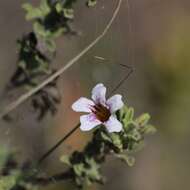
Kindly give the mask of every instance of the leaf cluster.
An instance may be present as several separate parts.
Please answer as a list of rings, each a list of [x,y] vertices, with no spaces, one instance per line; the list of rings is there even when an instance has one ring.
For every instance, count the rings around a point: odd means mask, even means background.
[[[29,167],[30,165],[29,163],[19,164],[16,160],[16,153],[14,152],[9,152],[4,148],[0,147],[0,189],[3,190],[24,190],[28,189],[35,190],[36,187],[33,184],[26,180],[29,177],[34,176],[34,171]]]
[[[59,174],[49,177],[42,177],[38,170],[36,170],[33,164],[29,162],[25,162],[24,164],[18,164],[15,158],[15,153],[8,153],[5,148],[0,150],[0,189],[7,190],[34,190],[42,186],[47,185],[52,183],[52,179],[57,182],[66,180],[70,179],[75,183],[78,188],[83,188],[92,184],[97,183],[104,184],[105,179],[101,172],[102,164],[106,163],[106,158],[110,155],[122,161],[132,167],[135,161],[134,153],[138,151],[143,147],[144,143],[144,139],[145,135],[152,134],[157,131],[153,125],[149,124],[150,116],[149,114],[145,113],[141,115],[136,118],[134,116],[134,108],[125,106],[120,110],[116,114],[118,120],[123,123],[123,130],[118,133],[110,133],[106,130],[105,126],[101,125],[93,132],[93,136],[91,141],[87,143],[83,151],[75,151],[70,155],[64,155],[61,157],[61,161],[68,166],[67,170]]]
[[[49,65],[49,61],[48,57],[41,52],[38,47],[38,41],[36,35],[32,32],[22,37],[24,38],[17,41],[18,46],[19,50],[18,61],[17,69],[11,80],[11,81],[14,86],[23,86],[23,85],[31,87],[36,85],[37,81],[35,81],[37,77],[38,76],[51,73],[51,71]]]
[[[73,179],[78,187],[83,187],[87,185],[90,185],[95,182],[103,184],[104,179],[101,173],[101,165],[105,162],[107,155],[112,155],[128,164],[130,166],[134,165],[135,158],[131,155],[135,152],[141,149],[144,142],[144,136],[147,134],[151,134],[155,132],[155,127],[148,123],[150,118],[149,114],[145,113],[134,119],[134,109],[124,106],[117,114],[118,119],[122,122],[123,126],[123,130],[119,133],[109,133],[102,124],[96,131],[95,129],[92,140],[89,142],[82,152],[76,151],[70,156],[64,154],[61,158],[61,161],[65,164],[69,166],[73,174]]]
[[[24,35],[21,39],[17,40],[18,48],[18,61],[17,68],[11,79],[11,87],[17,88],[20,87],[32,88],[38,85],[42,78],[49,75],[53,73],[55,69],[52,68],[51,63],[52,59],[56,57],[56,48],[55,39],[59,37],[63,34],[68,34],[72,35],[77,33],[71,28],[71,23],[74,18],[74,6],[77,0],[41,0],[39,6],[35,7],[29,3],[24,3],[22,7],[26,12],[26,20],[32,21],[33,25],[33,31],[28,33]],[[35,95],[35,99],[32,99],[32,105],[35,110],[39,110],[38,118],[42,119],[45,115],[49,112],[54,114],[57,109],[56,107],[60,101],[52,96],[51,89],[47,90],[48,87],[52,88],[52,85],[47,85],[44,89],[40,91]],[[86,4],[90,7],[96,4],[94,0],[89,0]],[[58,95],[60,90],[56,89],[56,85],[54,82],[54,90]]]
[[[41,37],[45,39],[50,39],[58,37],[64,32],[71,32],[71,29],[69,23],[74,17],[73,4],[77,1],[75,0],[65,1],[57,0],[51,1],[53,0],[42,0],[40,6],[36,8],[31,5],[32,4],[26,3],[22,6],[26,11],[27,12],[26,17],[27,20],[32,20],[33,24],[34,32]]]

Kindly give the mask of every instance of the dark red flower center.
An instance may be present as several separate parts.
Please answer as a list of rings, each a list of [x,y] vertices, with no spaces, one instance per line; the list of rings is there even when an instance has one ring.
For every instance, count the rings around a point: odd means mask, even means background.
[[[92,111],[96,116],[98,120],[100,120],[102,122],[106,122],[109,118],[111,115],[110,110],[106,107],[101,104],[95,104],[97,105],[93,106]]]

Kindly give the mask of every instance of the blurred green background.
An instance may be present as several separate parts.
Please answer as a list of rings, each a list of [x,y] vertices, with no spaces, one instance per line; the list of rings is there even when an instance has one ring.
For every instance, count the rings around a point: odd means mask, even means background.
[[[127,10],[127,1],[124,0],[120,13],[109,32],[101,42],[83,58],[63,75],[59,81],[59,86],[63,98],[56,117],[49,116],[39,123],[35,120],[36,115],[30,106],[30,102],[25,103],[12,113],[15,122],[9,123],[0,120],[0,143],[9,148],[13,148],[19,151],[20,160],[27,158],[33,160],[38,158],[53,144],[75,125],[79,121],[79,116],[71,110],[70,106],[79,96],[89,96],[91,88],[98,82],[103,82],[110,91],[129,70],[118,64],[124,64],[134,67],[135,71],[116,92],[122,94],[130,106],[134,106],[137,115],[143,112],[149,112],[152,116],[152,123],[157,126],[158,132],[153,136],[147,139],[145,148],[136,155],[136,165],[131,168],[109,157],[102,171],[107,177],[107,182],[105,186],[93,186],[88,189],[95,190],[116,190],[178,190],[179,188],[190,189],[190,143],[189,139],[190,133],[190,52],[190,0],[129,0],[130,6]],[[21,8],[21,4],[27,1],[21,0],[0,0],[0,7],[0,77],[1,75],[0,86],[1,108],[24,92],[22,89],[11,91],[7,91],[7,85],[16,67],[17,54],[16,47],[16,39],[25,33],[31,30],[31,23],[25,21],[24,12]],[[74,26],[79,32],[80,36],[64,36],[57,40],[58,51],[56,59],[53,64],[55,68],[61,67],[101,33],[112,14],[117,2],[113,0],[107,1],[101,0],[94,9],[87,9],[82,2],[77,4]],[[82,133],[78,131],[45,162],[42,168],[45,174],[50,175],[65,168],[59,161],[61,154],[82,148],[89,139],[89,133]],[[44,188],[49,190],[74,189],[72,184],[67,183]],[[37,5],[39,1],[29,1]],[[97,56],[105,59],[97,59]]]

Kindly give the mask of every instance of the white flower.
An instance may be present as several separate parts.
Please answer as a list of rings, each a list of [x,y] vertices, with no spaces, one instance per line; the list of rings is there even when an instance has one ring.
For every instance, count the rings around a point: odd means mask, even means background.
[[[120,95],[115,95],[110,98],[106,101],[106,87],[102,84],[97,84],[92,90],[92,100],[82,97],[75,102],[72,106],[72,109],[77,112],[85,112],[89,114],[85,115],[84,115],[80,117],[80,124],[81,122],[80,129],[83,131],[88,131],[92,129],[98,125],[102,124],[107,128],[108,132],[119,132],[122,130],[122,126],[121,122],[117,120],[115,113],[118,110],[122,108],[124,104],[122,100],[122,96]]]

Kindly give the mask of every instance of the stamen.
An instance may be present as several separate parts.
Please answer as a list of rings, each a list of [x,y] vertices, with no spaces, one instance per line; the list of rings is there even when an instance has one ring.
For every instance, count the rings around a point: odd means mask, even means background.
[[[110,110],[106,107],[101,104],[97,104],[93,107],[92,112],[96,115],[97,119],[98,119],[102,122],[104,122],[108,120],[111,115]]]

